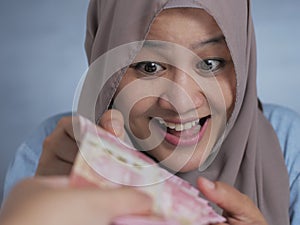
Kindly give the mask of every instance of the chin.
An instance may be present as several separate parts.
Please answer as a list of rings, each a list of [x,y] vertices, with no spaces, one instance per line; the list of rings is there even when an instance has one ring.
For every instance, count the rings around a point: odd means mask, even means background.
[[[171,154],[174,152],[170,152],[170,150],[157,149],[152,151],[154,151],[154,152],[148,152],[151,154],[149,154],[151,158],[155,159],[156,162],[159,162],[161,166],[167,169],[171,172],[189,172],[198,169],[202,163],[204,161],[202,152],[187,153],[189,152],[187,151],[182,151],[184,149],[180,149],[177,151],[181,151],[178,154]],[[160,153],[160,154],[155,154],[155,151],[156,151]],[[165,154],[161,154],[163,152],[165,152]]]

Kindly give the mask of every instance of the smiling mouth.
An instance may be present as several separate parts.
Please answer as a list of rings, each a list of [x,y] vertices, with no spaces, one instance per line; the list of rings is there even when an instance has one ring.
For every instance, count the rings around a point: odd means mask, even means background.
[[[165,140],[169,143],[173,145],[178,146],[179,145],[184,147],[187,146],[195,145],[200,141],[204,134],[211,116],[212,115],[209,115],[198,119],[183,123],[178,123],[168,122],[164,120],[161,118],[154,118],[158,121],[160,133],[164,134],[165,136]]]
[[[157,118],[158,122],[162,125],[166,127],[168,129],[178,131],[183,131],[191,129],[195,127],[196,126],[200,126],[200,130],[201,128],[210,117],[211,119],[211,115],[209,115],[204,117],[203,117],[199,119],[194,120],[189,122],[183,123],[175,123],[167,122],[160,118]]]

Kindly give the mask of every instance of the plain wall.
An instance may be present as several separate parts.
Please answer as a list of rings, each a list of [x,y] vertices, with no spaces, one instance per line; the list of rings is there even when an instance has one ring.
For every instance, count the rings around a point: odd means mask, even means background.
[[[1,121],[0,138],[1,144],[0,183],[1,187],[6,169],[13,157],[15,150],[26,137],[41,121],[50,116],[61,112],[70,111],[72,107],[73,94],[80,78],[87,68],[83,45],[84,41],[86,13],[88,0],[53,0],[49,1],[43,0],[36,1],[32,0],[0,0],[0,64],[1,68],[0,85],[0,101],[1,105],[0,116]],[[271,102],[287,106],[300,112],[300,102],[297,97],[300,93],[298,86],[300,85],[299,66],[300,33],[298,24],[300,20],[300,0],[281,1],[277,0],[253,0],[253,12],[257,35],[258,53],[258,92],[261,99],[265,102]]]
[[[13,157],[15,151],[20,144],[38,125],[42,121],[48,117],[61,112],[71,111],[74,91],[81,76],[87,68],[87,62],[84,50],[84,43],[86,15],[88,0],[0,0],[0,64],[1,68],[0,83],[0,125],[1,154],[0,167],[0,203],[2,194],[2,184],[6,170]]]

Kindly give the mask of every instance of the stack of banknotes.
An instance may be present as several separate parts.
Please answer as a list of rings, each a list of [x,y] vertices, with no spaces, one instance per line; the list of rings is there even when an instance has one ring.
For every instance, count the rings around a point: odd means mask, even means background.
[[[127,225],[131,224],[147,225],[206,225],[223,222],[226,220],[214,211],[209,205],[207,201],[199,197],[198,190],[182,179],[164,169],[143,153],[138,151],[134,148],[102,129],[94,125],[87,119],[80,117],[80,150],[75,161],[71,175],[71,185],[79,187],[88,186],[96,186],[103,189],[108,188],[116,188],[124,186],[129,186],[145,192],[153,198],[153,216],[149,217],[132,215],[117,218],[112,225]]]

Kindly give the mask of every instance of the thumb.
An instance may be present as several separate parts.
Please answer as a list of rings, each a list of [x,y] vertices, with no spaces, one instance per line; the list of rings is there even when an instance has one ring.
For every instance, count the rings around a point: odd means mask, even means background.
[[[239,192],[235,189],[224,183],[220,182],[214,182],[207,179],[203,177],[199,177],[201,178],[198,178],[198,185],[199,189],[206,198],[210,201],[214,203],[229,213],[234,214],[242,214],[243,203],[241,204],[237,204],[240,202],[240,198],[246,198],[246,195],[245,197]]]
[[[32,181],[29,182],[36,183],[36,185],[44,185],[48,187],[55,188],[65,188],[69,187],[70,183],[69,177],[65,176],[34,176],[36,177],[29,179],[31,178],[27,179]]]
[[[100,126],[107,131],[113,134],[119,138],[123,140],[124,140],[125,135],[124,120],[124,119],[120,111],[113,109],[106,111],[102,116],[100,120],[98,125]]]
[[[117,189],[105,190],[101,193],[106,196],[100,196],[101,204],[105,205],[106,215],[110,220],[114,220],[113,219],[121,216],[130,215],[141,215],[145,216],[151,214],[153,205],[153,201],[151,197],[146,194],[136,190],[132,188],[120,188],[122,189]]]
[[[229,216],[229,220],[231,218],[237,221],[243,221],[241,222],[250,221],[258,221],[260,220],[264,222],[257,224],[265,224],[262,215],[259,210],[252,201],[249,197],[243,194],[236,189],[222,182],[213,182],[201,176],[198,180],[198,185],[199,189],[206,198],[217,205],[225,211],[225,215]]]

